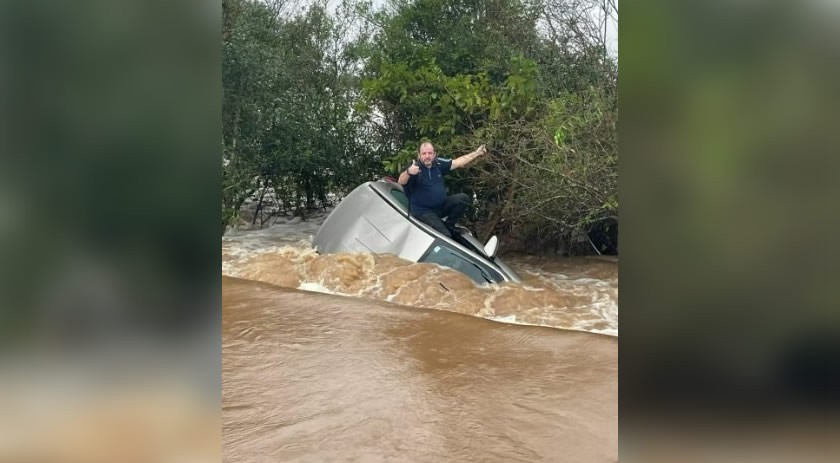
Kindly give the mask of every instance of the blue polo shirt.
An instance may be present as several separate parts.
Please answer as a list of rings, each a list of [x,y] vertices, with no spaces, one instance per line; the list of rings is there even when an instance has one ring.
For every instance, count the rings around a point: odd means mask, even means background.
[[[446,199],[446,193],[444,185],[443,176],[449,173],[451,169],[452,161],[448,159],[435,158],[430,169],[420,163],[420,171],[417,175],[409,176],[409,180],[405,187],[407,191],[410,203],[410,211],[412,215],[418,215],[428,211],[432,211],[439,212],[443,205]]]

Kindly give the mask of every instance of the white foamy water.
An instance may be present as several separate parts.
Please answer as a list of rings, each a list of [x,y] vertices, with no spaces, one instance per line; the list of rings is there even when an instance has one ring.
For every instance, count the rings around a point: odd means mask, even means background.
[[[618,336],[618,282],[617,259],[603,258],[588,258],[538,257],[515,254],[502,257],[524,280],[522,284],[512,283],[478,286],[457,272],[431,264],[410,263],[394,257],[375,256],[371,254],[344,254],[320,257],[311,247],[312,237],[329,214],[322,212],[305,221],[295,218],[277,218],[267,228],[229,230],[222,239],[223,258],[222,271],[224,275],[261,281],[308,291],[379,300],[405,305],[459,312],[511,324],[545,326]]]
[[[319,283],[315,282],[305,282],[300,284],[297,289],[307,291],[323,293],[328,294],[338,294],[333,291]],[[350,294],[346,296],[351,296]]]

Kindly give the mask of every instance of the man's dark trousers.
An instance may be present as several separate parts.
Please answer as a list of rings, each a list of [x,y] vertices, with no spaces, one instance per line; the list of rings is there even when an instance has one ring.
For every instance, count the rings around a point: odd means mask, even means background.
[[[456,194],[448,196],[444,204],[441,208],[439,212],[433,211],[426,211],[414,216],[446,236],[451,237],[456,233],[454,227],[456,223],[463,215],[467,208],[471,203],[471,198],[465,193]],[[440,217],[446,217],[445,221]]]

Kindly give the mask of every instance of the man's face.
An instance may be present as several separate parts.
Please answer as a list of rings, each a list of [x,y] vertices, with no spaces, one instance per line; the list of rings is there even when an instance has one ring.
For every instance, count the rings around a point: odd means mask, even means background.
[[[428,143],[424,143],[420,149],[419,156],[419,160],[428,168],[430,168],[436,156],[434,149],[432,145]]]

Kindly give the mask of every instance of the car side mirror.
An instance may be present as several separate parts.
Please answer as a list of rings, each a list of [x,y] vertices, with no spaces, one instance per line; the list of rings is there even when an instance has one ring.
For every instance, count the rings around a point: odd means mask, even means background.
[[[498,249],[498,239],[496,235],[493,235],[487,242],[484,247],[484,254],[490,258],[494,258]]]

